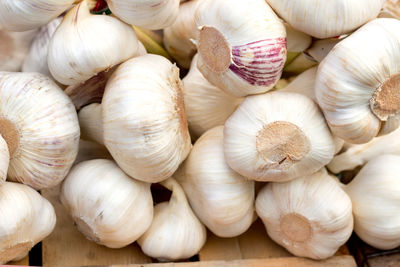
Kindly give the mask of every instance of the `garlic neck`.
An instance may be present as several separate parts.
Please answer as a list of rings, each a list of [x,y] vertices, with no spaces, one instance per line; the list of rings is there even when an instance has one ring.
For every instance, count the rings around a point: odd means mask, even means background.
[[[308,219],[301,215],[296,213],[289,213],[287,214],[281,218],[280,223],[280,228],[282,232],[286,237],[288,239],[294,242],[305,242],[311,238],[312,234],[312,228]]]
[[[91,226],[86,223],[85,221],[78,217],[74,217],[74,221],[77,227],[81,233],[83,233],[88,240],[98,243],[100,242],[100,240],[93,230]]]
[[[370,100],[370,107],[372,111],[380,120],[385,121],[391,116],[397,115],[400,111],[400,73],[393,75],[387,80],[377,89]]]
[[[17,244],[3,250],[0,250],[0,263],[5,263],[9,261],[11,259],[15,259],[24,255],[34,246],[34,243],[31,241],[27,241],[25,242],[17,243]]]
[[[221,32],[213,27],[205,26],[200,29],[198,51],[201,56],[204,63],[210,70],[216,73],[223,73],[228,69],[231,64],[231,48],[228,42]]]
[[[257,133],[256,146],[258,152],[264,160],[268,162],[267,167],[279,170],[287,170],[294,164],[302,159],[310,152],[311,146],[309,139],[299,127],[289,122],[279,121],[274,122],[266,125]]]
[[[10,159],[14,155],[18,148],[20,139],[18,130],[15,124],[9,120],[3,117],[0,117],[0,133],[6,142],[8,146],[8,148],[10,155]]]

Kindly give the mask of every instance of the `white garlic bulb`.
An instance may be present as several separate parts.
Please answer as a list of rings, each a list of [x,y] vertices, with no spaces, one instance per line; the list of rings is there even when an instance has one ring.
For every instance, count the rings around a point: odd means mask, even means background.
[[[53,77],[62,84],[71,85],[82,83],[100,72],[108,69],[132,57],[137,53],[139,45],[136,35],[132,27],[111,16],[91,14],[88,4],[88,0],[83,0],[68,12],[54,34],[49,44],[48,59],[48,67]]]
[[[177,18],[179,10],[179,0],[134,0],[136,1],[128,0],[106,0],[110,9],[114,15],[129,24],[153,30],[162,29],[171,25]]]
[[[385,0],[335,0],[331,1],[313,0],[266,0],[277,13],[282,18],[295,28],[310,35],[321,39],[331,37],[338,36],[342,34],[347,33],[361,26],[371,20],[376,18]]]
[[[324,259],[333,255],[338,249],[342,245],[348,240],[353,230],[352,204],[350,199],[343,190],[341,185],[335,179],[327,174],[326,170],[322,170],[309,176],[304,176],[295,180],[283,183],[269,183],[258,193],[256,201],[256,209],[257,213],[262,220],[267,230],[269,236],[276,242],[287,249],[290,252],[297,256],[315,259]]]
[[[84,107],[79,111],[78,116],[81,133],[81,137],[82,139],[94,141],[104,146],[103,136],[102,115],[102,108],[100,103],[94,103]]]
[[[354,225],[354,231],[362,240],[370,245],[380,249],[391,249],[400,246],[400,210],[399,206],[400,200],[400,156],[394,155],[381,155],[369,161],[361,170],[357,175],[345,188],[353,203]]]
[[[76,0],[27,0],[23,1],[15,0],[2,0],[0,3],[0,25],[9,30],[14,31],[25,31],[38,28],[46,24],[69,8]]]
[[[9,261],[21,259],[26,256],[33,246],[41,241],[53,231],[56,221],[56,216],[52,205],[36,191],[30,187],[25,185],[9,182],[5,182],[0,187],[0,212],[1,216],[0,225],[0,264],[4,264]]]
[[[169,202],[163,202],[156,205],[154,209],[154,218],[148,230],[138,239],[138,243],[145,254],[149,256],[163,260],[169,260],[186,259],[191,257],[198,253],[205,243],[206,239],[206,229],[193,212],[190,207],[182,187],[178,184],[174,178],[169,178],[160,184],[170,190],[172,194]]]
[[[332,160],[327,166],[330,171],[334,173],[338,173],[345,170],[352,170],[359,166],[363,165],[373,158],[379,155],[386,154],[391,154],[400,155],[400,129],[398,128],[393,132],[386,135],[373,138],[370,142],[363,144],[346,144],[344,152],[341,153],[335,156]]]
[[[175,172],[180,164],[188,155],[191,145],[183,100],[182,86],[179,76],[179,69],[165,58],[157,55],[148,54],[130,60],[120,65],[109,80],[106,87],[102,102],[104,143],[118,164],[127,174],[136,179],[148,182],[159,182],[168,178]]]
[[[64,179],[72,165],[78,152],[79,138],[80,133],[77,115],[72,103],[62,90],[49,78],[39,73],[18,73],[0,72],[0,133],[7,143],[10,154],[10,165],[8,171],[8,180],[25,183],[37,189],[52,187],[58,184]]]
[[[38,30],[32,30],[24,32],[14,32],[8,31],[0,26],[0,71],[20,71],[25,58],[28,55],[32,40],[33,40]]]
[[[207,79],[211,83],[228,93],[238,97],[265,92],[273,88],[279,79],[281,75],[286,58],[286,32],[283,24],[264,0],[250,0],[245,3],[240,0],[201,0],[196,13],[196,23],[200,30],[198,42],[198,52],[199,56],[198,65],[199,69]]]
[[[53,20],[46,25],[41,27],[38,33],[35,37],[30,47],[29,52],[27,56],[24,60],[22,67],[22,72],[38,72],[50,77],[51,76],[50,72],[48,68],[47,60],[49,43],[53,35],[57,28],[60,24],[62,20],[62,17],[58,17]]]
[[[289,180],[314,173],[328,163],[333,158],[335,147],[333,138],[322,114],[315,103],[307,97],[300,94],[284,92],[272,92],[266,94],[247,97],[244,101],[226,122],[224,130],[224,148],[226,161],[232,169],[251,180],[280,182]]]
[[[163,34],[163,42],[165,47],[169,53],[177,62],[181,66],[185,68],[189,68],[191,64],[191,59],[196,54],[197,48],[192,40],[196,40],[198,35],[198,30],[194,18],[195,13],[199,0],[192,0],[180,5],[178,17],[172,25],[164,29]]]
[[[193,59],[190,70],[183,80],[183,91],[185,108],[190,131],[192,135],[196,138],[200,137],[203,133],[212,128],[219,125],[223,125],[227,119],[244,99],[231,96],[208,82],[197,68],[197,62],[198,56],[196,55]]]
[[[386,134],[396,129],[400,123],[400,98],[398,94],[398,88],[400,84],[400,21],[395,19],[385,19],[381,18],[370,22],[336,45],[324,60],[319,64],[316,82],[316,95],[321,108],[333,133],[347,142],[359,144],[368,142],[379,134]]]
[[[125,174],[113,161],[105,159],[98,159],[82,162],[74,166],[62,186],[60,197],[62,203],[72,217],[79,230],[90,240],[102,245],[112,248],[121,248],[135,241],[149,228],[153,218],[153,203],[149,184],[134,180]]]
[[[10,159],[10,155],[7,144],[3,137],[0,134],[0,185],[4,182],[6,181],[8,168]]]
[[[218,126],[206,132],[198,139],[184,164],[182,174],[177,176],[178,180],[183,187],[194,211],[201,221],[216,235],[222,237],[232,237],[237,236],[243,233],[249,228],[253,221],[254,209],[254,181],[250,181],[235,172],[226,164],[223,149],[223,126]]]

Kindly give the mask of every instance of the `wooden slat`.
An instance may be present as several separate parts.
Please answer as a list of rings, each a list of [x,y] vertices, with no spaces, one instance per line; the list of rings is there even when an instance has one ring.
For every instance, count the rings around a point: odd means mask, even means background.
[[[29,264],[29,256],[27,256],[22,259],[18,261],[14,261],[7,264],[11,265],[24,266],[28,266]]]
[[[73,222],[60,202],[58,197],[59,193],[59,186],[57,188],[42,190],[42,195],[52,203],[55,209],[57,217],[57,223],[53,233],[42,242],[42,252],[43,266],[48,267],[81,266],[119,264],[142,263],[147,263],[152,262],[151,259],[144,255],[136,244],[120,249],[110,249],[96,244],[86,239],[76,228],[73,224]]]
[[[238,240],[237,238],[221,238],[216,236],[209,231],[207,237],[207,242],[199,253],[199,261],[226,260],[233,260],[242,258]]]
[[[143,265],[138,264],[124,265],[111,265],[108,267],[185,267],[183,266],[192,267],[293,267],[291,266],[300,267],[357,267],[353,257],[349,256],[336,256],[329,259],[321,261],[316,261],[302,258],[290,257],[275,258],[263,259],[249,259],[245,260],[223,261],[206,261],[202,262],[180,263],[149,264]]]

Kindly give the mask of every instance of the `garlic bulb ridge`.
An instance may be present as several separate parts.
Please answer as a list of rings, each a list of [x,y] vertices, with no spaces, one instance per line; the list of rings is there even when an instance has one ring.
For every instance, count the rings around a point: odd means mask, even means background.
[[[152,257],[162,260],[169,260],[186,259],[198,253],[206,241],[206,230],[204,226],[195,215],[188,204],[184,191],[174,178],[169,178],[160,184],[173,192],[169,202],[163,202],[156,205],[154,209],[154,218],[151,225],[147,231],[139,238],[138,242],[144,253]]]
[[[315,259],[323,259],[332,256],[338,249],[342,245],[348,240],[353,230],[352,202],[335,178],[329,176],[324,169],[310,176],[306,176],[284,183],[268,183],[259,193],[256,200],[256,209],[257,213],[265,225],[269,236],[276,242],[284,247],[290,252],[297,256]]]
[[[309,175],[326,165],[332,159],[335,148],[333,138],[323,116],[314,102],[307,97],[296,93],[278,92],[273,92],[265,94],[247,97],[244,101],[226,122],[224,130],[224,151],[227,163],[232,169],[251,180],[262,181],[272,181],[279,182],[294,179],[300,176]]]
[[[108,69],[134,56],[138,52],[139,44],[133,28],[113,17],[105,15],[95,15],[90,13],[88,4],[88,0],[84,0],[66,13],[62,22],[54,34],[50,42],[48,56],[48,67],[53,77],[62,84],[71,85],[82,83],[100,72]]]
[[[250,226],[253,221],[254,211],[254,181],[249,181],[244,177],[235,172],[226,164],[223,149],[223,126],[219,126],[209,130],[200,137],[195,144],[188,158],[183,165],[183,169],[177,177],[178,180],[183,187],[194,211],[201,221],[216,235],[222,237],[232,237],[237,236],[245,232]]]
[[[200,30],[198,41],[198,52],[199,56],[198,65],[199,69],[209,82],[230,94],[238,97],[265,92],[273,88],[281,75],[286,57],[286,32],[283,24],[264,0],[251,0],[244,3],[239,0],[204,0],[199,3],[196,13],[196,23]]]
[[[82,162],[74,166],[62,186],[60,197],[61,201],[66,208],[68,212],[72,217],[78,228],[88,239],[111,248],[121,248],[137,240],[149,227],[153,218],[153,204],[149,184],[134,180],[125,174],[113,161],[105,159],[97,159]]]

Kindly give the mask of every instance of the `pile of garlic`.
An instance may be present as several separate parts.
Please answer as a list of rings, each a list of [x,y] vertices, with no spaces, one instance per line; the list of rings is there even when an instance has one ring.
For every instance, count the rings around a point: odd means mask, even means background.
[[[50,203],[34,190],[60,186],[60,200],[79,231],[89,240],[110,248],[122,248],[136,241],[145,254],[161,261],[184,260],[196,255],[206,243],[207,230],[222,238],[236,237],[247,231],[258,216],[263,223],[270,238],[296,256],[314,259],[325,259],[334,255],[354,231],[365,242],[379,249],[390,249],[400,245],[400,204],[396,192],[400,190],[400,140],[400,6],[397,0],[316,0],[232,0],[33,0],[21,1],[5,0],[0,2],[0,192],[0,213],[6,216],[0,223],[0,264],[23,258],[32,247],[51,233],[55,225],[55,213]],[[347,186],[338,179],[343,171],[362,167],[360,172]],[[158,184],[171,194],[168,201],[158,203],[151,184]],[[257,192],[255,183],[264,183]]]

